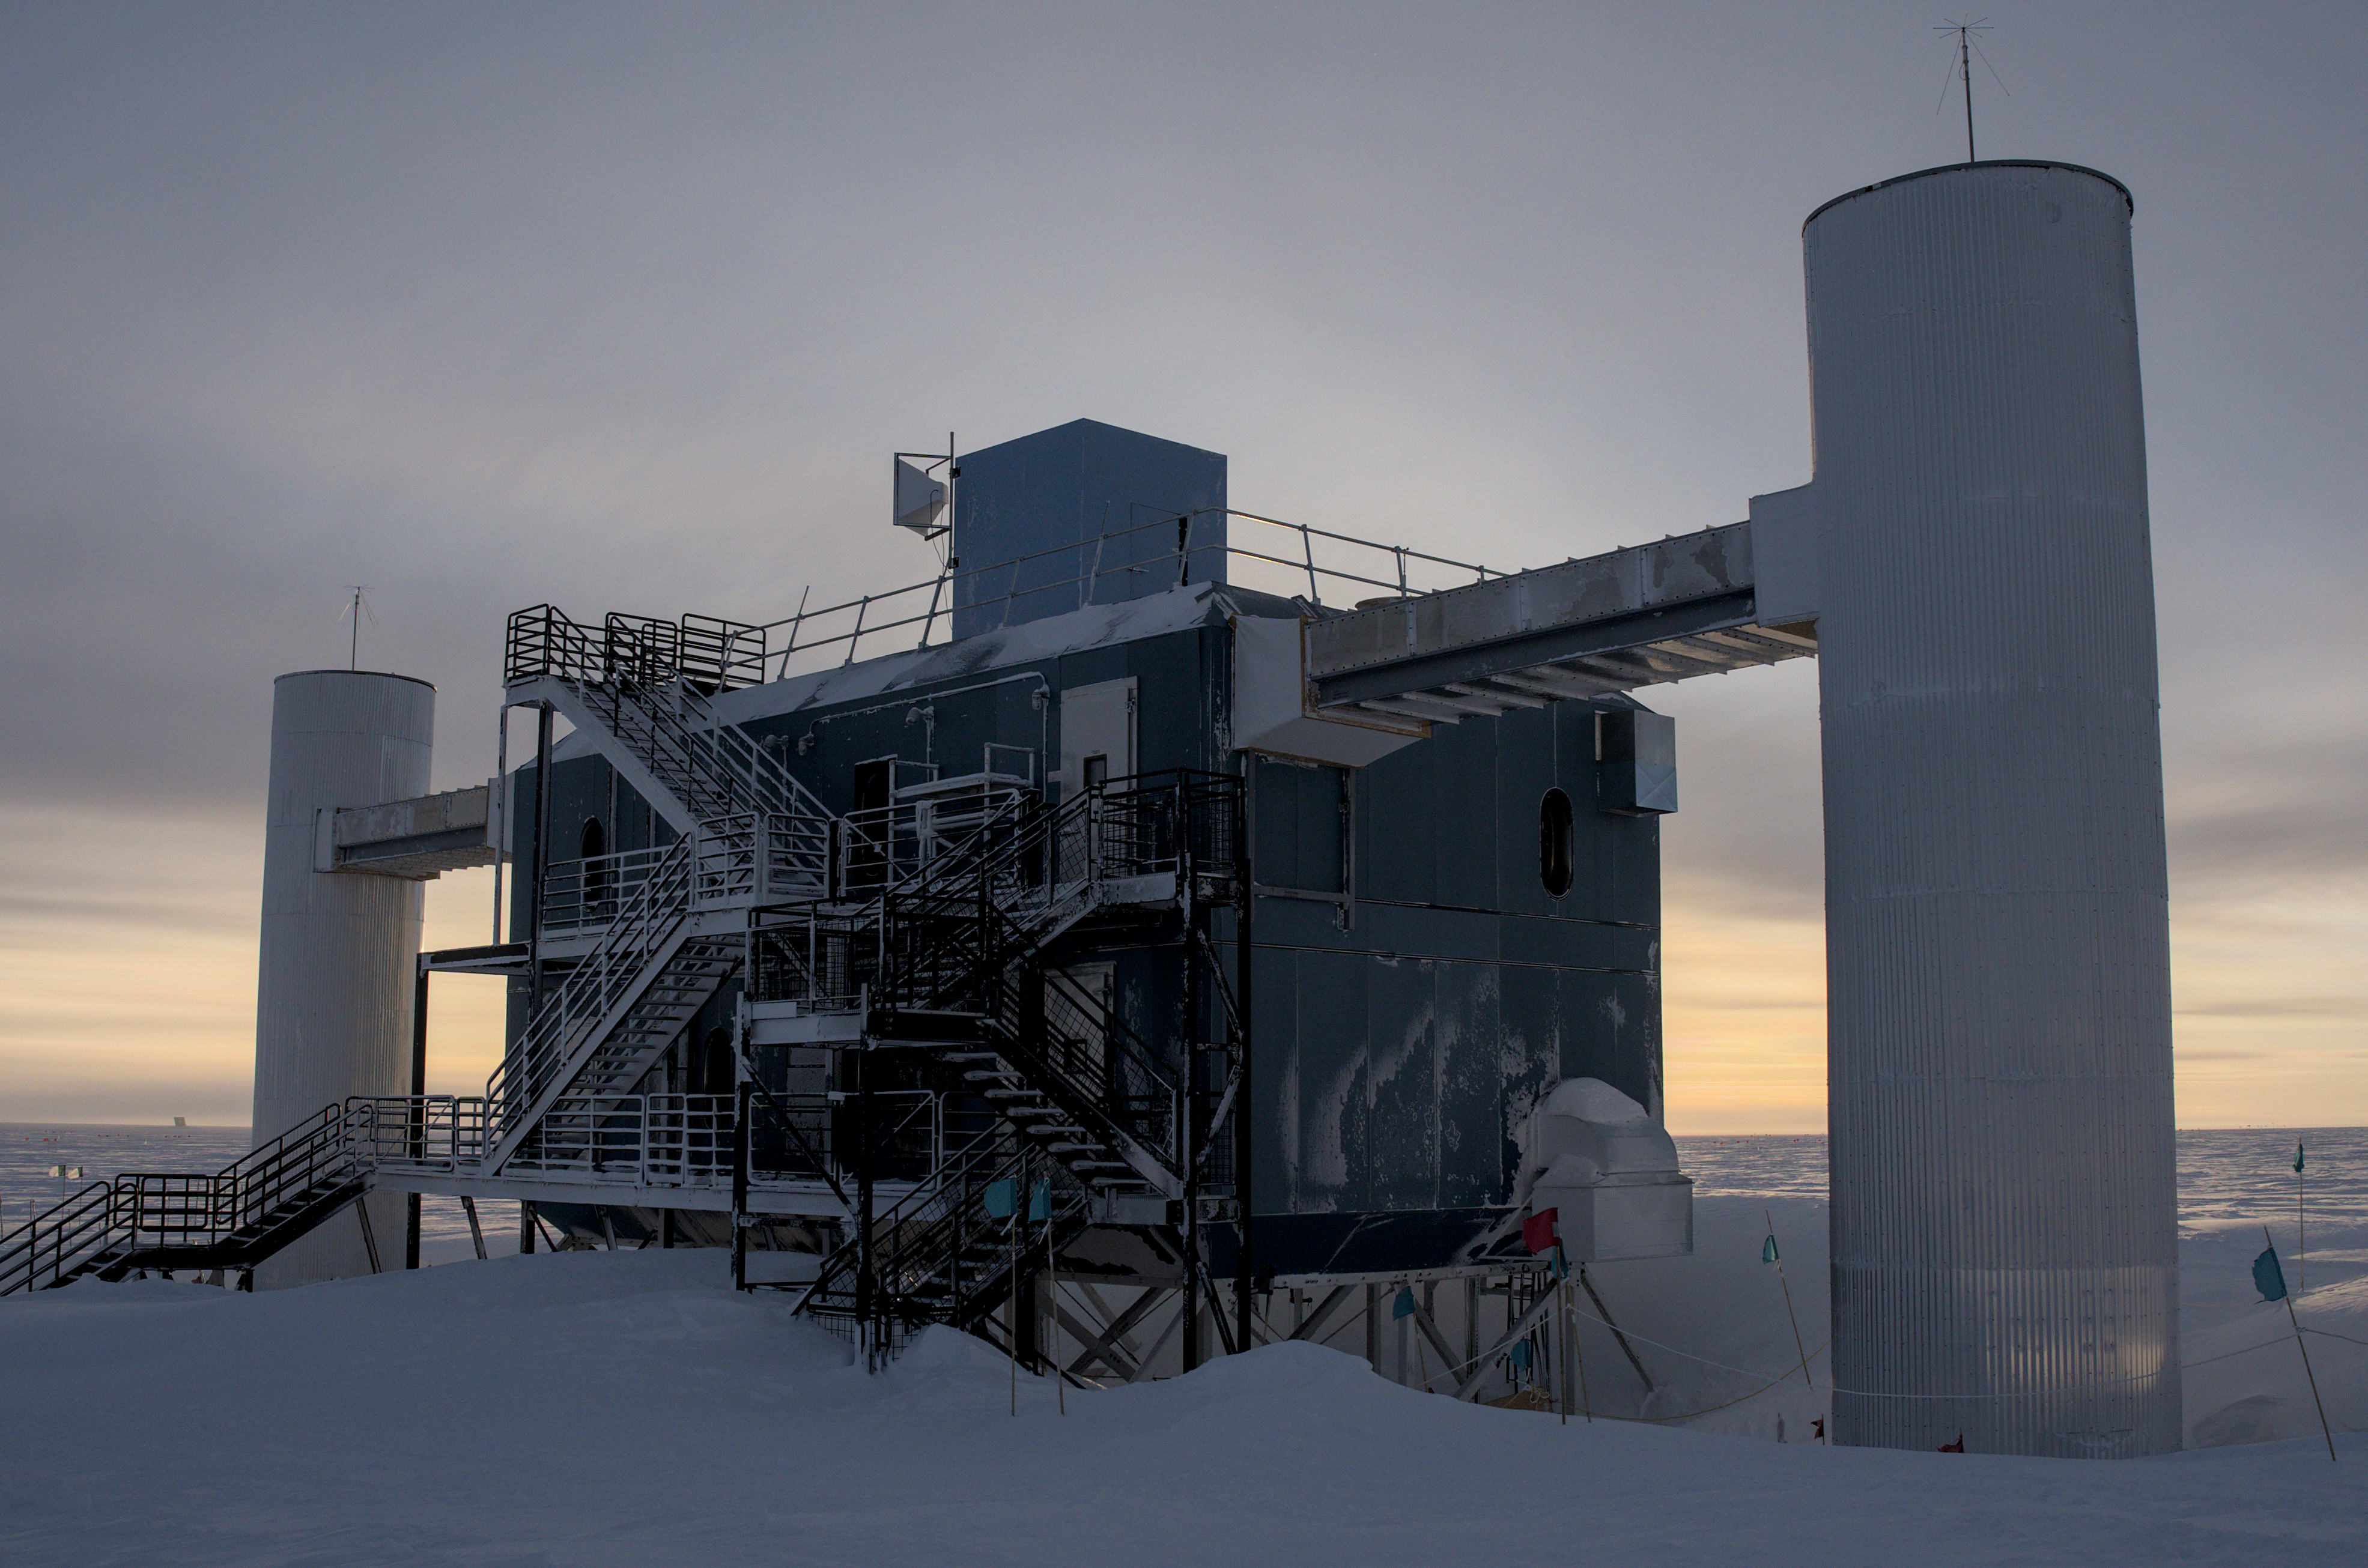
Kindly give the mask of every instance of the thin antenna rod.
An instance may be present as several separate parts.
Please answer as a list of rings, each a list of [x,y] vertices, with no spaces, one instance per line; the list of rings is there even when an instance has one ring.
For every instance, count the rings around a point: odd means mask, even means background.
[[[1960,28],[1961,83],[1964,90],[1968,147],[1968,163],[1977,161],[1975,144],[1973,110],[1970,94],[1970,48],[1966,28]]]
[[[348,613],[352,620],[351,635],[349,644],[349,670],[358,670],[359,631],[361,618],[365,611],[364,596],[367,585],[347,585],[350,596]]]
[[[1987,17],[1977,17],[1966,22],[1951,22],[1936,30],[1957,34],[1961,84],[1964,92],[1968,164],[1976,161],[1974,117],[1970,88],[1970,57],[1972,51],[1971,34],[1989,29]]]

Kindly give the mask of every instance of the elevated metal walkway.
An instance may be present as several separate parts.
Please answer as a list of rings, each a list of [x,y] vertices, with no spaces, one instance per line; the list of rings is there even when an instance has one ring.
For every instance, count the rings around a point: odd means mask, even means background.
[[[1750,522],[1742,522],[1311,620],[1304,630],[1304,667],[1315,707],[1446,722],[1779,662],[1816,653],[1814,624],[1765,625],[1759,621]]]

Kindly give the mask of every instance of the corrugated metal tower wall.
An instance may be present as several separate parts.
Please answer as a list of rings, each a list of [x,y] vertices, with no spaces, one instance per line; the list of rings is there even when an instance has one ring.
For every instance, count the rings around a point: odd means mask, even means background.
[[[422,796],[429,788],[435,692],[427,683],[399,676],[357,671],[314,671],[283,676],[275,682],[260,939],[253,1135],[258,1146],[346,1096],[408,1094],[416,962],[423,927],[424,883],[401,878],[323,872],[314,869],[316,819],[322,811]],[[341,1213],[264,1263],[256,1282],[273,1288],[370,1273],[370,1260],[358,1221]],[[367,1199],[383,1261],[391,1248],[399,1263],[405,1214],[403,1195],[379,1192]]]
[[[2048,1455],[2120,1457],[2177,1449],[2180,1439],[2171,1047],[2156,642],[2127,192],[2104,176],[2064,165],[1983,164],[1914,175],[1830,203],[1804,225],[1815,436],[1829,972],[1835,1432],[1843,1443]]]

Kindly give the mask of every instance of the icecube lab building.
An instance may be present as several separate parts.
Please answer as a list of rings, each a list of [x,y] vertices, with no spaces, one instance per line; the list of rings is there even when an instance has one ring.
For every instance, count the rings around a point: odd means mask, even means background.
[[[96,1187],[0,1245],[0,1290],[159,1263],[247,1267],[344,1212],[372,1267],[383,1264],[369,1193],[518,1196],[577,1236],[729,1239],[737,1280],[784,1285],[877,1358],[920,1322],[955,1322],[1069,1377],[1139,1378],[1272,1336],[1363,1336],[1375,1363],[1436,1355],[1464,1398],[1554,1363],[1541,1271],[1517,1241],[1523,1216],[1551,1205],[1581,1258],[1664,1255],[1690,1244],[1688,1190],[1659,1124],[1657,816],[1676,804],[1670,728],[1626,694],[1652,684],[1816,653],[1823,695],[1831,1051],[1835,1435],[1839,1441],[2089,1457],[2165,1451],[2180,1437],[2166,915],[2155,648],[2127,190],[2072,165],[1996,161],[1923,171],[1838,198],[1804,225],[1816,447],[1811,483],[1751,500],[1749,521],[1530,572],[1498,574],[1231,509],[1220,456],[1086,421],[967,455],[897,460],[896,520],[953,551],[928,583],[766,624],[522,610],[509,624],[506,699],[541,713],[535,761],[475,790],[407,799],[418,699],[387,676],[291,677],[276,710],[256,1127],[297,1088],[335,1100],[223,1174]],[[416,949],[416,896],[340,899],[329,881],[420,877],[498,856],[516,872],[511,926],[484,948],[421,956],[409,1005],[377,960]],[[483,1097],[419,1093],[427,976],[440,970],[511,975],[507,1051]],[[331,1227],[290,1272],[350,1268]],[[412,1092],[386,1092],[408,1029]]]

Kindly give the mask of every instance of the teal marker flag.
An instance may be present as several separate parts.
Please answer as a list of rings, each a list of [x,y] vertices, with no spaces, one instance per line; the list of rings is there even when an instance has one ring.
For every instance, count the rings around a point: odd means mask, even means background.
[[[1780,1255],[1776,1239],[1771,1233],[1766,1239],[1762,1250],[1761,1260],[1764,1265],[1778,1263]]]
[[[2298,1142],[2293,1167],[2299,1176],[2305,1168],[2305,1148],[2303,1143]]]
[[[2273,1247],[2267,1247],[2254,1261],[2252,1267],[2253,1280],[2264,1301],[2275,1301],[2287,1298],[2287,1288]]]
[[[991,1218],[1001,1219],[1010,1217],[1016,1209],[1016,1180],[1006,1178],[989,1184],[985,1190],[983,1199],[985,1211]]]
[[[1051,1203],[1052,1188],[1050,1181],[1042,1181],[1033,1187],[1027,1218],[1032,1222],[1048,1221],[1051,1215]]]
[[[1392,1314],[1394,1320],[1400,1320],[1412,1316],[1417,1310],[1416,1299],[1409,1286],[1401,1290],[1393,1301]]]
[[[1512,1365],[1518,1369],[1526,1369],[1530,1366],[1531,1358],[1531,1344],[1527,1338],[1516,1342],[1512,1347],[1508,1358]]]

